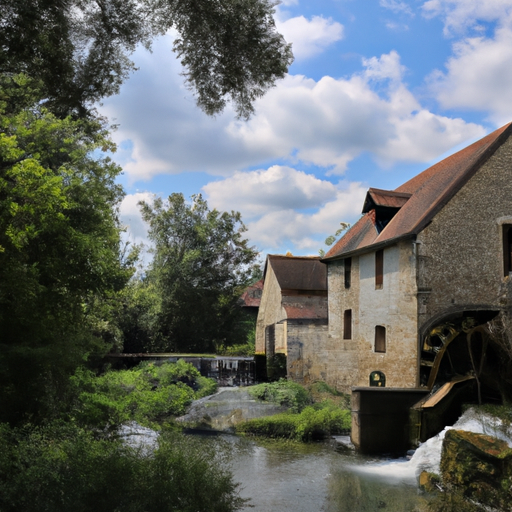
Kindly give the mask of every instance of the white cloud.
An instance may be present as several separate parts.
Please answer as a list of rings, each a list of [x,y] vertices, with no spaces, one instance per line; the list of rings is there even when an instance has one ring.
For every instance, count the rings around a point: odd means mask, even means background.
[[[321,166],[332,167],[332,173],[343,173],[348,163],[363,152],[368,152],[388,166],[401,161],[427,161],[446,151],[455,145],[484,133],[482,128],[476,125],[430,113],[423,108],[401,80],[404,70],[396,51],[379,57],[365,60],[366,70],[347,79],[324,77],[317,82],[302,76],[289,76],[258,103],[256,116],[247,123],[230,122],[229,133],[234,139],[238,139],[248,151],[272,156],[293,155],[299,160]],[[379,82],[379,94],[372,88],[375,81]]]
[[[242,213],[244,219],[251,218],[273,211],[281,210],[315,208],[335,198],[337,193],[337,187],[328,181],[318,179],[313,175],[288,167],[275,165],[266,170],[260,170],[248,172],[237,172],[231,177],[221,181],[211,182],[202,188],[208,197],[208,203],[220,210],[228,210],[233,209]]]
[[[284,37],[287,42],[292,43],[292,49],[295,59],[299,60],[311,57],[320,53],[333,43],[343,38],[343,25],[329,18],[325,18],[321,16],[314,16],[309,20],[302,16],[295,17],[284,20],[281,13],[278,11],[276,19],[276,28]]]
[[[428,0],[422,6],[423,12],[426,17],[431,18],[437,16],[442,17],[444,24],[444,30],[446,35],[454,34],[463,32],[469,29],[481,30],[480,22],[498,22],[502,25],[510,25],[512,18],[512,2],[509,0]]]
[[[153,194],[146,192],[139,192],[141,193],[127,194],[124,198],[120,205],[120,216],[121,224],[127,229],[126,238],[132,243],[138,244],[143,243],[148,246],[148,240],[147,236],[148,228],[147,224],[143,221],[138,204],[139,202],[144,201],[151,204],[153,199]]]
[[[138,50],[135,60],[140,69],[122,88],[122,94],[106,100],[102,112],[120,126],[114,137],[118,143],[127,142],[119,159],[131,183],[158,175],[200,171],[219,176],[230,176],[238,169],[242,169],[279,159],[291,165],[298,161],[330,169],[334,173],[343,173],[349,162],[364,152],[388,166],[405,161],[427,161],[445,152],[454,146],[484,133],[479,126],[431,113],[423,108],[404,82],[405,69],[396,52],[363,60],[363,71],[349,77],[336,79],[326,76],[317,81],[300,75],[288,76],[256,103],[256,115],[248,122],[235,121],[232,109],[228,107],[225,113],[214,118],[208,117],[196,107],[193,97],[183,86],[179,75],[180,67],[173,56],[171,39],[167,37],[156,41],[153,55]]]
[[[444,71],[436,70],[427,78],[431,90],[443,108],[475,110],[484,112],[493,123],[500,125],[512,119],[512,0],[496,0],[485,2],[470,0],[431,0],[423,5],[425,12],[431,16],[439,16],[444,20],[446,34],[461,36],[452,45],[452,55],[446,62]],[[472,36],[464,36],[460,34],[472,29]],[[487,31],[481,24],[485,23],[491,23]]]
[[[311,214],[303,213],[290,209],[285,209],[269,212],[253,222],[248,223],[248,237],[260,247],[271,252],[280,247],[288,245],[299,249],[303,253],[310,253],[315,254],[324,246],[323,242],[326,237],[336,232],[342,222],[348,221],[353,222],[358,218],[366,192],[366,187],[362,187],[360,183],[352,183],[345,188],[339,187],[334,198],[318,208],[316,212]]]
[[[403,1],[393,0],[380,0],[380,6],[399,14],[406,14],[412,17],[415,16],[411,8],[407,3]]]

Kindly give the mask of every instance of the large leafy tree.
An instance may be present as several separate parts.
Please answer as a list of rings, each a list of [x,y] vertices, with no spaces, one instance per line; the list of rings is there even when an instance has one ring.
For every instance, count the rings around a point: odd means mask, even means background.
[[[154,245],[154,258],[148,273],[148,281],[155,283],[160,299],[157,344],[150,349],[155,350],[186,351],[213,351],[217,346],[243,342],[238,329],[242,312],[237,302],[240,296],[257,271],[256,259],[257,253],[243,236],[245,229],[238,212],[220,212],[215,209],[210,210],[205,200],[199,195],[193,196],[191,203],[187,203],[182,194],[173,193],[166,203],[157,197],[152,204],[141,203],[143,219],[149,224],[149,236]]]
[[[0,390],[0,419],[13,420],[49,414],[51,408],[57,405],[68,376],[87,355],[98,348],[98,338],[92,334],[98,318],[93,309],[98,297],[104,297],[122,288],[132,273],[129,262],[121,261],[119,247],[120,240],[116,206],[123,195],[121,187],[114,182],[121,169],[108,159],[97,155],[97,150],[114,149],[100,121],[59,119],[36,100],[40,97],[39,84],[21,75],[0,78]]]
[[[276,32],[273,17],[274,3],[270,0],[0,0],[0,73],[24,73],[42,79],[43,94],[53,112],[60,116],[70,114],[85,116],[95,102],[118,91],[121,83],[134,68],[129,57],[139,44],[149,48],[154,37],[173,28],[177,34],[174,49],[183,64],[186,82],[196,92],[198,105],[211,115],[221,111],[229,99],[233,100],[238,116],[247,117],[253,110],[252,103],[285,74],[292,60],[290,45]]]

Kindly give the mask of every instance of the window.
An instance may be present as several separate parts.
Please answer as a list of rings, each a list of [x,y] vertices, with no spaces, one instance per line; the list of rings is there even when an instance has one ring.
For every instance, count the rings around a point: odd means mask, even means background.
[[[509,225],[503,225],[503,252],[504,272],[504,276],[508,276],[511,271],[512,273],[512,225],[508,224]]]
[[[352,339],[352,309],[348,309],[344,311],[343,326],[343,339],[347,339],[348,340]]]
[[[369,386],[372,387],[385,387],[386,382],[386,378],[384,373],[380,371],[374,371],[370,373],[369,382]]]
[[[344,271],[345,287],[346,289],[350,288],[351,284],[351,275],[352,259],[347,257],[344,261]]]
[[[271,357],[274,356],[275,352],[275,324],[273,324],[267,327],[266,328],[265,334],[266,342],[266,351],[267,357]]]
[[[378,250],[375,254],[375,289],[382,289],[383,285],[383,265],[384,261],[383,254],[383,250]]]
[[[375,329],[375,352],[381,353],[385,353],[386,351],[386,328],[383,326],[376,326]]]

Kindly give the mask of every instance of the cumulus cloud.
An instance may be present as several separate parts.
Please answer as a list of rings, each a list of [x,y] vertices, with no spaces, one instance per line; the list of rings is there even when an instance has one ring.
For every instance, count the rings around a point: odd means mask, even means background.
[[[317,253],[319,249],[323,247],[323,242],[326,237],[334,233],[340,226],[340,222],[354,222],[359,217],[361,208],[366,192],[366,187],[362,187],[360,183],[352,183],[345,186],[339,186],[334,198],[321,206],[313,213],[298,212],[292,209],[283,209],[268,212],[257,219],[247,224],[248,228],[247,236],[260,247],[265,248],[265,252],[271,252],[280,247],[287,246],[299,248],[303,253]]]
[[[300,16],[287,19],[282,19],[282,14],[278,12],[276,19],[276,28],[284,37],[287,42],[292,43],[292,48],[295,59],[299,60],[311,57],[320,53],[333,43],[343,38],[343,25],[335,21],[331,18],[325,18],[321,16],[314,16],[309,20],[303,16]]]
[[[424,16],[431,18],[436,16],[441,17],[444,23],[444,31],[446,35],[451,35],[463,32],[469,29],[473,29],[480,31],[482,22],[498,22],[503,25],[509,25],[512,21],[512,4],[510,0],[427,0],[422,6]]]
[[[512,119],[512,2],[508,0],[495,0],[488,2],[482,2],[471,0],[430,0],[423,5],[424,12],[430,16],[440,16],[444,22],[446,34],[460,36],[452,45],[452,54],[445,64],[445,70],[435,70],[427,79],[431,90],[443,108],[477,110],[488,114],[488,118],[498,126]],[[481,26],[483,22],[492,23],[487,31]],[[465,35],[469,29],[472,35]]]
[[[317,82],[302,76],[289,76],[259,102],[256,116],[247,123],[230,122],[229,133],[251,152],[267,153],[275,156],[294,154],[297,159],[320,166],[332,167],[331,172],[335,174],[343,174],[348,163],[363,152],[369,152],[377,160],[389,166],[400,161],[427,161],[443,153],[455,145],[484,133],[480,126],[431,113],[424,109],[402,81],[404,70],[396,51],[377,58],[363,60],[364,71],[347,79],[324,77]],[[379,82],[379,95],[373,87],[375,81]]]
[[[237,172],[231,177],[224,180],[210,183],[203,187],[210,204],[221,210],[233,209],[242,212],[244,218],[250,218],[277,210],[300,209],[314,208],[336,197],[337,189],[331,182],[319,179],[313,175],[284,166],[275,165],[266,170],[260,170],[248,172]]]
[[[364,152],[388,167],[398,162],[425,162],[445,152],[455,145],[483,134],[482,127],[432,113],[422,107],[404,81],[406,71],[396,51],[363,60],[361,72],[342,78],[324,77],[317,81],[300,75],[289,75],[256,103],[256,115],[248,122],[236,121],[230,108],[215,118],[208,117],[197,108],[190,92],[184,88],[179,75],[180,67],[172,55],[171,39],[167,37],[155,42],[153,56],[138,51],[135,60],[140,69],[123,87],[121,95],[106,100],[101,112],[120,125],[113,138],[124,147],[120,160],[131,183],[158,175],[197,171],[228,177],[238,169],[244,169],[279,159],[293,166],[298,161],[326,168],[333,174],[342,174],[350,162]]]
[[[464,108],[483,111],[488,113],[490,118],[497,125],[502,124],[512,119],[512,31],[501,29],[497,31],[495,39],[477,38],[471,38],[461,41],[454,45],[454,55],[447,61],[445,74],[439,71],[432,74],[430,78],[430,84],[440,104],[446,108]]]

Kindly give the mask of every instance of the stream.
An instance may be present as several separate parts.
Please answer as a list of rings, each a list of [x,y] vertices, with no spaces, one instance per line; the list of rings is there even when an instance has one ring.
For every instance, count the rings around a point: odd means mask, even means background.
[[[442,442],[445,432],[450,428],[486,433],[507,440],[512,447],[510,431],[503,434],[500,426],[494,419],[478,415],[469,410],[455,424],[424,443],[407,458],[397,459],[363,457],[333,439],[319,443],[300,443],[281,441],[258,440],[226,434],[200,436],[201,442],[214,444],[216,450],[221,450],[229,456],[229,464],[234,476],[234,480],[240,484],[240,495],[250,500],[243,512],[377,512],[381,511],[398,512],[425,512],[428,497],[420,492],[417,485],[417,478],[422,470],[438,473]],[[133,424],[125,427],[124,435],[128,443],[143,444],[150,449],[157,441],[157,433]]]

